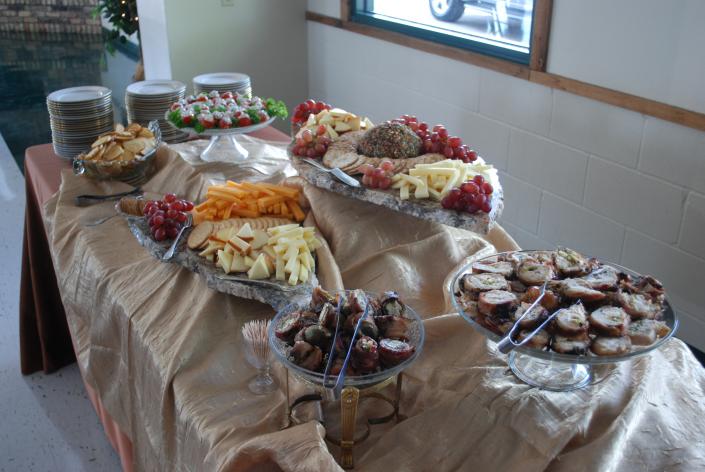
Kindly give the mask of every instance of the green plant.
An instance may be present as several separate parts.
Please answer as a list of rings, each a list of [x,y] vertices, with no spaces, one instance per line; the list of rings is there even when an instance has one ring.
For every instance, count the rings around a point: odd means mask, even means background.
[[[106,36],[106,48],[111,55],[115,52],[114,41],[127,42],[128,37],[136,32],[139,38],[139,22],[136,0],[100,0],[94,9],[92,14],[94,18],[101,16],[107,19],[112,26]]]

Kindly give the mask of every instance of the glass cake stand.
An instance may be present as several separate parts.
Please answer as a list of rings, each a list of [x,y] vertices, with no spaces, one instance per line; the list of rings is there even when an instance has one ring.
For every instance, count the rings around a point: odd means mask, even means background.
[[[547,390],[564,392],[585,387],[593,380],[592,367],[596,365],[612,364],[630,360],[658,348],[674,335],[678,327],[679,322],[668,299],[665,299],[662,320],[670,329],[670,333],[647,346],[633,346],[630,352],[617,356],[578,355],[565,354],[523,346],[517,348],[509,353],[508,364],[514,374],[521,380],[527,384]],[[472,273],[472,264],[495,258],[500,255],[512,253],[523,253],[546,252],[545,250],[526,250],[501,253],[472,261],[464,265],[455,273],[449,286],[449,296],[456,311],[476,330],[494,342],[498,342],[502,337],[478,323],[471,314],[466,312],[456,296],[459,291],[459,284],[464,274]],[[616,264],[603,262],[603,265],[608,265],[632,276],[640,276],[636,272]]]
[[[201,132],[196,131],[194,128],[188,127],[177,128],[168,118],[168,112],[165,112],[165,119],[171,127],[198,135],[210,137],[210,141],[206,148],[201,153],[200,157],[203,161],[210,162],[242,162],[248,158],[249,152],[236,139],[236,135],[247,134],[265,128],[273,123],[276,117],[269,118],[268,120],[257,124],[245,127],[236,127],[225,129],[207,129]]]

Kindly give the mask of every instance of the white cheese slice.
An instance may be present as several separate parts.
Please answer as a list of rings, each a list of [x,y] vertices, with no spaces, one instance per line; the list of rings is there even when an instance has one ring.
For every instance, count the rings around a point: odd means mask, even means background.
[[[270,277],[270,273],[266,263],[264,254],[260,254],[260,255],[247,273],[249,279],[257,280],[266,279]]]

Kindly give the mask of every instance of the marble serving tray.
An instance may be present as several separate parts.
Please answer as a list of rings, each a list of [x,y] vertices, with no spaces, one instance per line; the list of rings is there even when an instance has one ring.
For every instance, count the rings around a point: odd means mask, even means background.
[[[187,230],[180,241],[179,246],[175,254],[169,262],[178,264],[202,276],[210,289],[244,298],[256,300],[269,305],[278,311],[292,303],[301,304],[307,304],[310,300],[312,290],[318,283],[316,276],[312,273],[307,283],[294,286],[273,279],[261,281],[249,280],[246,275],[226,274],[219,268],[188,248],[186,243],[189,229]],[[161,262],[161,258],[171,245],[172,241],[157,242],[150,237],[149,228],[144,218],[127,216],[123,214],[132,233],[140,244],[156,259]]]
[[[503,191],[498,179],[494,179],[490,182],[494,190],[492,196],[492,209],[490,213],[479,212],[475,214],[463,213],[442,208],[438,202],[431,200],[400,200],[397,190],[387,190],[369,189],[364,187],[354,188],[340,182],[329,173],[318,169],[302,161],[297,156],[291,156],[293,166],[304,179],[316,187],[331,191],[347,197],[385,207],[424,220],[428,220],[481,234],[487,234],[501,214],[503,209]]]

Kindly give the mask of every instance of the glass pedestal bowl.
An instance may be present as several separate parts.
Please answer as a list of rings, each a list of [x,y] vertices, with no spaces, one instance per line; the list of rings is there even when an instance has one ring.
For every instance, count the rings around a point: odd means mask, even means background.
[[[666,298],[661,320],[671,329],[669,333],[647,346],[633,346],[630,351],[622,355],[606,356],[598,356],[591,353],[584,355],[563,354],[547,350],[542,350],[525,346],[519,347],[509,353],[508,364],[514,374],[525,383],[542,389],[554,391],[568,391],[588,386],[593,379],[593,366],[628,361],[658,348],[674,335],[678,326],[678,320],[668,300]],[[476,321],[471,313],[466,311],[456,295],[459,291],[459,283],[464,275],[472,272],[472,264],[490,260],[507,252],[473,260],[465,264],[453,274],[450,283],[447,288],[455,310],[476,330],[495,343],[503,339],[500,335],[488,329]],[[639,276],[640,274],[614,263],[603,262],[603,265],[608,265],[632,276]],[[519,253],[533,253],[538,251],[512,251]]]
[[[404,316],[409,321],[408,332],[409,343],[415,346],[415,351],[408,359],[393,367],[371,374],[355,376],[346,376],[344,380],[344,387],[355,387],[361,390],[384,382],[395,376],[414,363],[421,353],[425,337],[425,333],[423,321],[417,313],[407,305]],[[315,372],[301,367],[289,359],[289,347],[286,342],[276,337],[275,330],[283,317],[295,311],[307,307],[292,304],[279,311],[271,323],[269,334],[270,348],[274,355],[289,371],[294,376],[317,387],[332,387],[332,385],[324,385],[324,374],[320,372]],[[337,376],[329,376],[328,383],[334,383]],[[376,297],[378,294],[367,293],[368,297]]]
[[[272,124],[276,117],[273,117],[263,122],[249,126],[243,127],[236,127],[225,129],[207,129],[202,132],[198,132],[193,128],[188,127],[178,128],[168,119],[168,110],[165,114],[165,120],[174,128],[210,138],[210,142],[202,152],[200,156],[203,161],[210,162],[228,162],[237,163],[246,160],[250,154],[236,139],[237,135],[250,133],[267,127]]]

